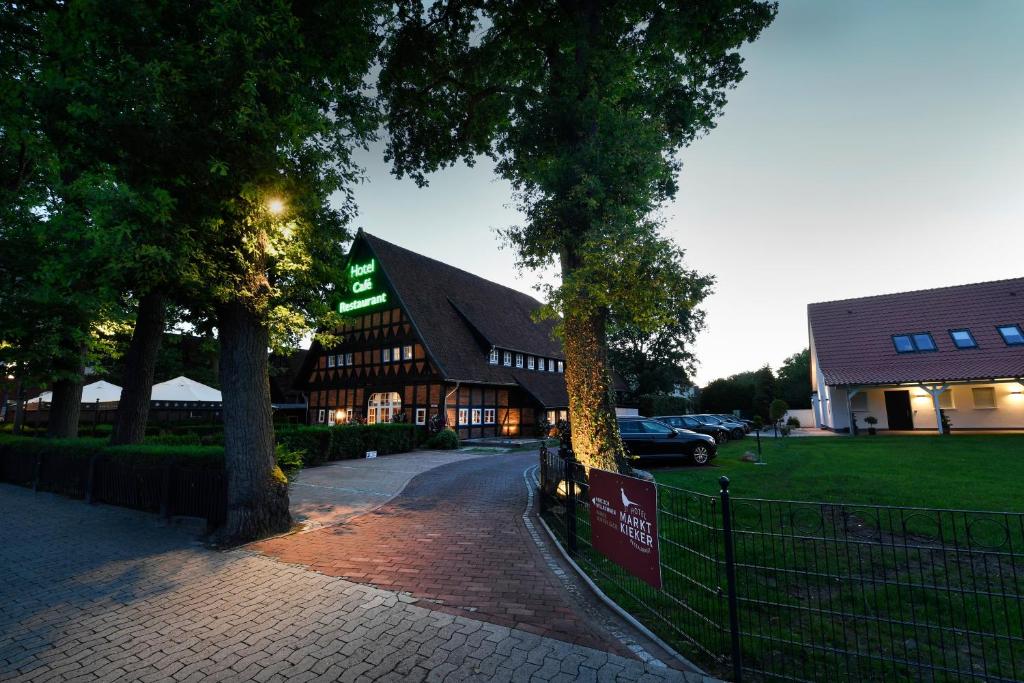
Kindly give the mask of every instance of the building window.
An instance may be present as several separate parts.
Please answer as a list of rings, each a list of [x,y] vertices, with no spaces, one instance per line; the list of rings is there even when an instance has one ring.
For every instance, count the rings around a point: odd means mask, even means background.
[[[327,416],[327,424],[332,425],[336,424],[335,423],[335,411],[333,410],[329,410]]]
[[[351,366],[354,364],[353,359],[353,353],[346,353],[345,356],[345,361],[347,366]]]
[[[391,358],[391,350],[386,348],[382,350],[382,363],[386,363],[390,362]]]
[[[490,364],[497,365],[499,361],[499,351],[495,348],[491,348],[490,353],[489,360]]]
[[[333,355],[328,355],[327,358],[327,367],[330,368],[334,368],[335,366],[335,356]]]
[[[896,351],[902,353],[936,351],[937,347],[930,333],[914,333],[912,334],[906,334],[894,335],[892,338]]]
[[[460,408],[458,411],[458,424],[463,425],[468,424],[468,416],[469,410],[465,408]]]
[[[394,362],[399,362],[401,358],[401,347],[395,347],[392,352],[392,358]]]
[[[960,349],[977,348],[977,343],[969,329],[959,329],[957,330],[951,330],[950,333],[951,338],[955,346]]]
[[[552,426],[556,426],[557,422],[557,411],[553,410],[548,410],[546,416],[548,423]]]
[[[495,409],[489,408],[484,410],[484,424],[495,424]]]
[[[549,359],[547,364],[549,373],[550,372],[555,372],[556,370],[556,363],[554,359]]]
[[[557,371],[560,373],[564,373],[564,362],[562,361],[558,361],[557,364]]]
[[[851,410],[860,412],[861,411],[867,411],[868,409],[867,393],[862,391],[851,398]]]
[[[940,409],[955,409],[955,407],[952,389],[947,389],[939,395],[939,405]]]
[[[426,408],[417,408],[415,412],[415,425],[424,425],[426,422]]]
[[[511,367],[512,363],[512,354],[508,351],[504,351],[504,365],[510,367]]]
[[[477,425],[481,424],[482,420],[482,410],[478,408],[476,409],[472,409],[471,414],[472,425]]]
[[[536,366],[536,361],[535,357],[531,356],[528,356],[527,361],[527,368],[530,370],[534,370]]]
[[[995,389],[992,387],[976,387],[972,389],[973,404],[976,409],[992,409],[996,408],[995,395]]]
[[[523,354],[518,354],[517,352],[516,357],[516,367],[519,368],[523,368],[524,366],[524,359]]]
[[[320,409],[318,412],[318,423],[324,423],[326,418],[326,414],[325,416],[326,411],[324,409]]]
[[[1008,345],[1017,345],[1024,344],[1024,335],[1019,325],[1013,324],[1011,325],[1002,325],[997,328],[1004,341]]]
[[[413,349],[412,345],[407,345],[403,347],[403,360],[412,360],[413,356]]]
[[[368,403],[368,411],[367,424],[373,424],[378,422],[383,423],[387,423],[391,422],[394,416],[401,412],[402,406],[401,396],[396,392],[388,392],[386,393],[375,393],[370,396]]]

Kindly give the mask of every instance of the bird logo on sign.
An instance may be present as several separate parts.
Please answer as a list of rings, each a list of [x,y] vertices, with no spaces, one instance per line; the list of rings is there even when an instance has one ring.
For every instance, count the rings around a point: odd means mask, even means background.
[[[634,502],[630,501],[625,492],[623,488],[620,488],[621,498],[625,509],[628,510],[632,506],[636,505]]]

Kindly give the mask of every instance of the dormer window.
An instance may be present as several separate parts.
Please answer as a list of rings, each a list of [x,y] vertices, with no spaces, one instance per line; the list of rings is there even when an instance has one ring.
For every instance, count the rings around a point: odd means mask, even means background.
[[[1002,325],[997,328],[1004,341],[1008,345],[1019,345],[1024,344],[1024,333],[1022,333],[1021,327],[1015,323],[1010,325]]]
[[[512,353],[509,351],[505,351],[503,355],[504,361],[504,366],[511,367],[512,363]]]
[[[930,333],[915,333],[909,334],[894,335],[892,338],[895,349],[899,353],[905,353],[935,351],[938,349]]]
[[[557,371],[560,373],[564,373],[564,362],[562,361],[558,361],[557,364]]]
[[[534,370],[536,367],[536,359],[532,356],[528,356],[527,361],[527,368],[530,370]]]
[[[523,354],[518,354],[517,352],[516,357],[516,367],[519,368],[523,368],[524,364],[524,358]]]
[[[957,329],[949,332],[951,338],[955,346],[959,349],[977,348],[977,343],[969,329]]]
[[[497,365],[499,361],[499,350],[493,347],[490,351],[489,360],[490,364]]]

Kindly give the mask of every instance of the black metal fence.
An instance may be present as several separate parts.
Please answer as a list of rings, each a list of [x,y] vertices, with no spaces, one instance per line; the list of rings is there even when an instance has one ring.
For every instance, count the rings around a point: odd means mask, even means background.
[[[0,481],[96,502],[153,512],[167,517],[179,515],[205,518],[210,528],[223,524],[226,515],[227,503],[226,477],[223,469],[208,467],[191,467],[186,464],[154,459],[151,465],[136,458],[130,459],[98,454],[86,457],[57,452],[20,452],[12,450],[0,455]]]
[[[658,484],[659,528],[663,589],[657,590],[632,576],[592,549],[590,538],[586,473],[579,463],[542,450],[539,483],[541,512],[572,557],[610,596],[652,630],[717,673],[738,680],[845,681],[1018,681],[1024,679],[1024,514],[772,500],[731,497],[725,477],[719,495],[711,496]]]

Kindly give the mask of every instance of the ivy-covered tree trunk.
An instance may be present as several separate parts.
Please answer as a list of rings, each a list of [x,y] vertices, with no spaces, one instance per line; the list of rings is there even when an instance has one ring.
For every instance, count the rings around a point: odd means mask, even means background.
[[[74,379],[62,379],[53,383],[52,390],[52,399],[49,414],[47,436],[51,438],[76,438],[78,434],[79,421],[81,412],[81,402],[83,386],[81,377]]]
[[[116,418],[111,437],[111,443],[115,445],[141,443],[144,439],[150,403],[156,361],[166,324],[166,305],[160,293],[149,293],[139,300],[135,328],[125,359],[122,387]]]
[[[268,369],[269,329],[243,302],[234,301],[218,306],[218,326],[220,345],[220,378],[222,387],[225,446],[225,463],[228,480],[228,502],[227,521],[220,534],[221,542],[229,544],[241,543],[289,530],[291,523],[286,479],[276,464]]]
[[[606,313],[601,310],[582,314],[567,313],[563,323],[566,363],[565,376],[569,399],[569,409],[572,437],[572,445],[576,458],[586,466],[616,471],[627,470],[627,462],[616,419],[614,396],[609,365],[606,335]]]

